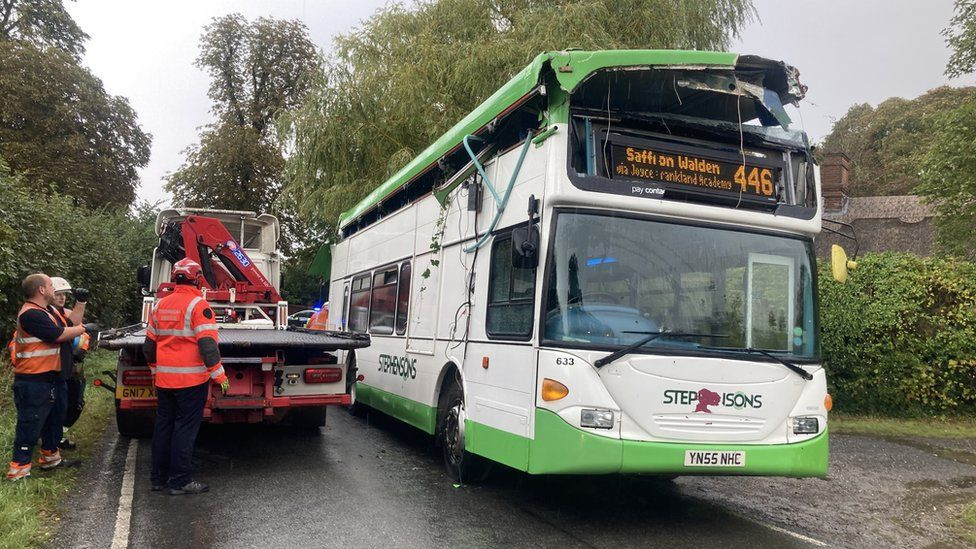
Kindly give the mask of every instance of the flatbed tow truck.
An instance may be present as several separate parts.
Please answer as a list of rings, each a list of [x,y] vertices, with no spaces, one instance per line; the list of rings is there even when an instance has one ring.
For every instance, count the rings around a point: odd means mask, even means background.
[[[218,318],[220,352],[230,386],[225,396],[216,385],[212,385],[204,411],[204,420],[213,423],[272,423],[284,420],[304,427],[324,426],[328,405],[352,405],[352,386],[356,377],[355,367],[338,363],[335,351],[366,347],[370,344],[369,335],[347,332],[309,330],[287,327],[288,303],[280,298],[280,259],[277,248],[279,226],[276,217],[244,211],[176,209],[159,212],[155,231],[161,239],[153,254],[152,264],[139,269],[138,277],[144,293],[142,323],[100,333],[98,347],[120,352],[115,372],[104,372],[115,384],[99,380],[95,382],[115,393],[118,431],[124,436],[142,437],[151,435],[157,400],[149,369],[141,350],[145,337],[145,324],[155,302],[173,288],[168,278],[173,263],[187,256],[200,264],[205,277],[200,287]]]

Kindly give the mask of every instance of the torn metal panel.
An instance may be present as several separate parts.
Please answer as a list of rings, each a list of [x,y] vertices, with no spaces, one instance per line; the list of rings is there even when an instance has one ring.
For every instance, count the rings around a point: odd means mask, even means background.
[[[800,72],[794,67],[782,61],[774,61],[756,56],[745,55],[739,57],[736,63],[735,70],[740,79],[774,91],[779,95],[781,102],[796,105],[805,97],[808,88],[799,81]]]
[[[726,74],[705,73],[697,72],[684,75],[676,81],[676,85],[682,88],[736,96],[756,102],[764,108],[755,109],[755,113],[764,126],[769,126],[777,124],[787,129],[791,121],[785,110],[778,94],[764,87],[739,79],[735,73],[730,71]],[[737,103],[737,110],[741,107]]]
[[[795,130],[776,125],[770,126],[762,126],[715,120],[709,120],[689,116],[655,113],[631,113],[629,116],[635,119],[654,122],[658,122],[662,126],[680,124],[685,127],[707,134],[725,137],[742,132],[744,144],[758,146],[770,146],[776,148],[786,148],[794,150],[805,150],[809,148],[810,144],[807,136],[803,131]]]

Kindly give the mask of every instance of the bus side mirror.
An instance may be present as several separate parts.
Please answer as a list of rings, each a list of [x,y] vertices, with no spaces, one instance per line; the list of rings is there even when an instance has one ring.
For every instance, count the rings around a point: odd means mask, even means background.
[[[847,280],[849,270],[854,270],[857,264],[856,261],[849,260],[843,247],[834,243],[831,247],[831,268],[833,278],[838,282],[844,284]]]
[[[151,269],[149,265],[146,265],[138,267],[137,272],[137,281],[140,286],[147,288],[151,285]]]
[[[540,237],[537,225],[530,225],[514,229],[512,233],[512,263],[513,267],[521,269],[534,269],[538,266]]]

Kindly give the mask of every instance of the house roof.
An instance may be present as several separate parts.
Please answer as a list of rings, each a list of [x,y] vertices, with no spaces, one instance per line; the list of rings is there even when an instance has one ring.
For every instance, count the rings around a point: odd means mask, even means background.
[[[921,196],[914,195],[891,196],[848,197],[842,209],[838,211],[828,211],[823,214],[825,218],[848,222],[859,219],[897,219],[906,223],[918,223],[929,217],[933,217],[935,212],[932,206],[924,202]]]

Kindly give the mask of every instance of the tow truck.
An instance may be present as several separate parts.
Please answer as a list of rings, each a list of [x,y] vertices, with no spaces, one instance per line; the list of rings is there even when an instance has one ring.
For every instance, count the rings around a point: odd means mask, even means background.
[[[157,400],[149,368],[142,351],[146,323],[156,301],[174,288],[168,278],[173,264],[187,256],[202,265],[201,289],[219,321],[219,349],[230,386],[225,395],[213,384],[204,411],[204,420],[213,423],[272,423],[284,421],[307,427],[324,426],[328,405],[351,405],[351,386],[356,374],[353,367],[338,364],[336,352],[369,346],[369,336],[364,334],[287,327],[288,305],[280,296],[279,222],[274,216],[247,211],[213,210],[187,208],[162,210],[158,215],[154,229],[160,241],[153,253],[151,264],[139,268],[137,275],[144,297],[140,324],[100,333],[98,347],[120,351],[115,372],[104,372],[113,383],[99,379],[95,383],[115,393],[117,428],[124,437],[143,437],[151,435]]]

